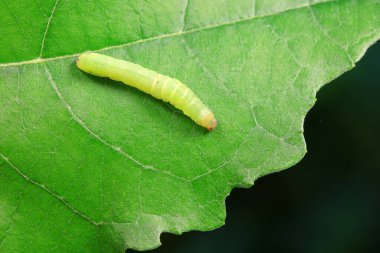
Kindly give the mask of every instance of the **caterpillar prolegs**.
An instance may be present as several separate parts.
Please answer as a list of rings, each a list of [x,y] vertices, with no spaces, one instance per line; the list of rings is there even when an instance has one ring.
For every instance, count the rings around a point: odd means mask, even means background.
[[[130,62],[104,55],[95,53],[84,53],[79,56],[76,61],[76,64],[79,69],[91,74],[102,77],[107,77],[111,79],[125,83],[166,102],[170,103],[177,108],[181,110],[194,121],[201,126],[206,128],[211,131],[216,127],[217,122],[211,110],[185,85],[178,80],[158,73],[152,70],[147,69],[139,65]]]

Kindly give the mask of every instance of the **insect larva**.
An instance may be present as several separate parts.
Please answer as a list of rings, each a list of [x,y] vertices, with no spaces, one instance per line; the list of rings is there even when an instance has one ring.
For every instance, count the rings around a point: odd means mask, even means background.
[[[113,80],[120,81],[126,84],[137,88],[157,98],[170,103],[177,108],[181,110],[188,116],[198,124],[206,128],[211,131],[216,127],[217,122],[211,110],[185,85],[178,80],[158,73],[152,70],[147,69],[139,65],[126,61],[108,56],[95,53],[84,53],[79,56],[76,61],[76,64],[79,69],[91,74],[102,77],[108,77]]]

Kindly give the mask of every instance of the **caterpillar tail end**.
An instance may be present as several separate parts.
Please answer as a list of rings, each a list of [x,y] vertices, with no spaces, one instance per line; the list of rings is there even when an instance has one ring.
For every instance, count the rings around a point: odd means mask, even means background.
[[[80,69],[88,73],[91,73],[88,68],[89,64],[90,61],[91,63],[91,58],[95,55],[97,54],[93,53],[84,53],[80,55],[79,55],[75,61],[76,66]]]
[[[76,66],[80,69],[82,69],[82,61],[84,61],[80,59],[82,58],[83,60],[83,55],[79,55],[76,59],[75,62]]]

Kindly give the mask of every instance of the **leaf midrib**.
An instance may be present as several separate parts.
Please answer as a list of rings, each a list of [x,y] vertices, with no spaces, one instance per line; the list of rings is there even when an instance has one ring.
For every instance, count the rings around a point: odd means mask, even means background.
[[[203,31],[222,27],[236,24],[250,21],[256,19],[274,16],[291,11],[307,8],[332,2],[336,2],[336,0],[327,0],[327,1],[310,4],[304,4],[292,9],[284,9],[284,10],[266,15],[260,15],[246,18],[233,21],[219,23],[214,25],[204,26],[205,27],[196,28],[185,31],[181,30],[173,33],[169,33],[156,36],[122,44],[110,46],[95,50],[91,50],[94,52],[99,52],[117,48],[119,48],[152,41],[184,35]],[[31,60],[17,62],[13,62],[0,64],[0,67],[4,67],[19,66],[31,64],[36,64],[58,60],[69,58],[76,57],[82,53],[79,53],[61,56],[47,58],[43,58],[39,57]]]

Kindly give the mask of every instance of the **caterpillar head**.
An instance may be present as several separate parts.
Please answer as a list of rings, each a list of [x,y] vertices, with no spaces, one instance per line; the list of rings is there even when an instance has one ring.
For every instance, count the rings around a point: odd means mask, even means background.
[[[200,125],[206,128],[210,131],[211,131],[216,128],[217,124],[217,121],[214,116],[212,112],[208,109],[207,109],[202,112],[204,113],[201,113],[202,116],[198,123]]]
[[[207,128],[210,132],[211,131],[216,128],[217,124],[217,120],[214,118],[209,122],[209,124]]]

